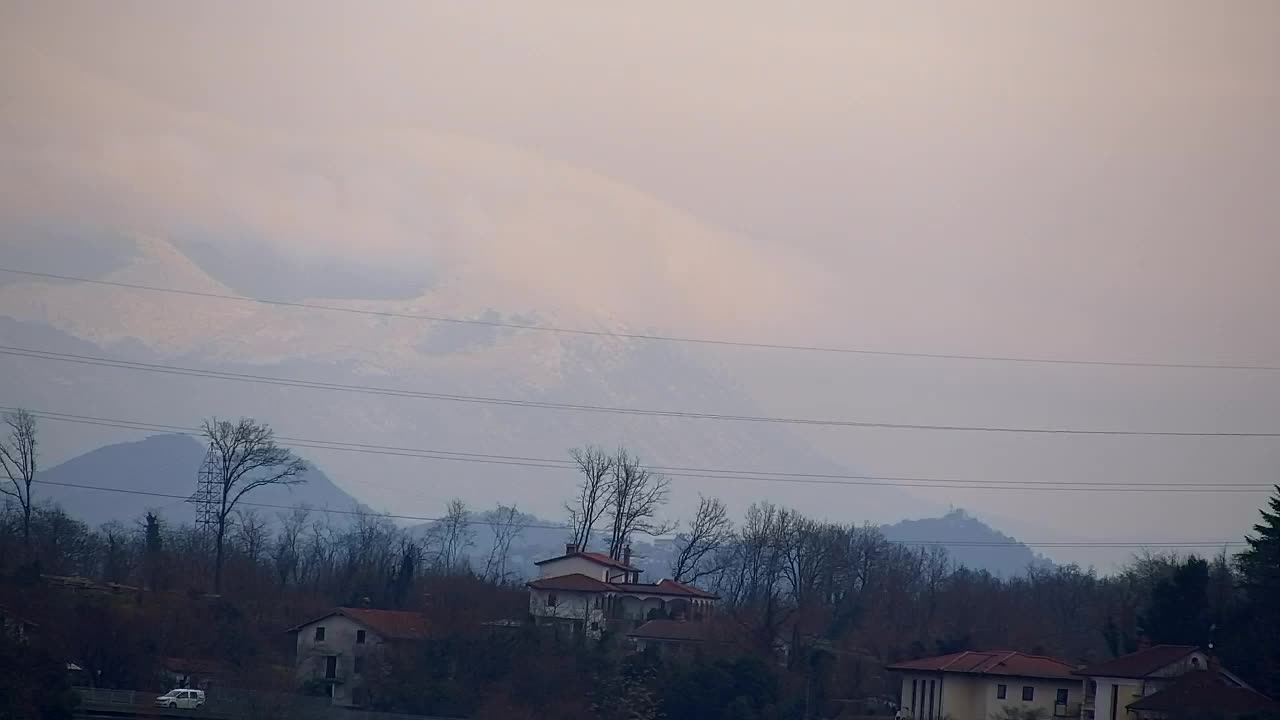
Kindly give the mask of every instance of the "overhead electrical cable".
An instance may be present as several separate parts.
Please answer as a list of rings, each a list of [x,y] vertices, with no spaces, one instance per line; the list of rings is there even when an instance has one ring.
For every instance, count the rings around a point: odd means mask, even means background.
[[[290,301],[105,280],[70,275],[40,272],[0,266],[0,272],[22,276],[208,299],[384,318],[393,318],[440,323],[471,325],[530,331],[635,340],[761,349],[892,357],[1010,363],[1238,371],[1280,371],[1280,365],[1253,364],[1138,361],[906,351],[707,338],[686,336],[585,329],[390,311],[371,310],[310,302]]]
[[[1060,492],[1131,492],[1268,493],[1274,486],[1269,483],[1188,483],[1137,481],[1106,482],[1096,481],[981,480],[929,477],[909,477],[854,475],[826,475],[713,468],[676,468],[658,465],[646,465],[667,477],[758,482],[915,488],[1011,490]],[[293,447],[448,461],[491,464],[570,471],[577,471],[572,461],[544,458],[366,444],[283,436],[276,439]],[[48,420],[135,430],[201,436],[200,429],[130,420],[28,410],[37,417]],[[0,406],[0,411],[14,411],[18,408]]]
[[[1072,428],[910,423],[748,415],[566,403],[446,393],[377,386],[324,382],[282,377],[209,370],[167,364],[147,363],[94,356],[1,345],[0,354],[13,356],[172,375],[206,378],[267,385],[441,401],[581,412],[720,421],[876,429],[1051,435],[1231,438],[1279,438],[1280,432],[1252,431],[1179,431]]]

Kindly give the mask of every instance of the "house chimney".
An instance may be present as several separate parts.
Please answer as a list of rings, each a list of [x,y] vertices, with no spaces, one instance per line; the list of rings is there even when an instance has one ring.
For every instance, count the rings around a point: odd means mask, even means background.
[[[632,549],[630,545],[626,545],[623,550],[623,564],[630,566],[631,562]]]
[[[578,553],[578,548],[577,544],[573,543],[566,543],[565,550],[565,555],[572,555]]]

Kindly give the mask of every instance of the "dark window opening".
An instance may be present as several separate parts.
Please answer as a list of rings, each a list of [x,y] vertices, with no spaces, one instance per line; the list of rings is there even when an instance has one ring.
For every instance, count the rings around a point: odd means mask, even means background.
[[[912,690],[911,709],[914,713],[918,707],[918,695],[917,690],[918,680],[913,678],[912,683]]]
[[[929,720],[933,720],[934,716],[935,685],[936,681],[930,679],[929,684],[929,696],[928,703],[929,701],[928,716]]]
[[[997,699],[1007,699],[1007,685],[999,684],[997,687]]]
[[[1069,692],[1068,689],[1061,688],[1056,690],[1056,696],[1055,703],[1058,704],[1064,705],[1068,703],[1068,696]]]
[[[1022,689],[1022,700],[1030,702],[1034,700],[1034,686],[1024,686]]]
[[[549,593],[547,597],[546,603],[547,607],[557,607],[557,595],[554,593]]]
[[[325,640],[325,627],[321,626],[315,627],[314,636],[314,642],[321,642]]]
[[[325,670],[325,679],[336,679],[337,656],[327,656],[325,660],[326,661]]]
[[[366,630],[357,630],[356,635],[356,644],[366,644]]]

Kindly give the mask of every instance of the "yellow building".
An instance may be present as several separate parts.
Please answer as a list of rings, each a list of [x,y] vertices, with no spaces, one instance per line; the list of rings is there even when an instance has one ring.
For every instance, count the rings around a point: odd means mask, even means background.
[[[1073,675],[1074,666],[1058,659],[1009,651],[967,651],[890,665],[887,669],[901,673],[902,685],[900,705],[904,714],[918,720],[988,720],[1005,717],[1006,709],[1038,710],[1044,718],[1079,718],[1084,686],[1080,677]]]

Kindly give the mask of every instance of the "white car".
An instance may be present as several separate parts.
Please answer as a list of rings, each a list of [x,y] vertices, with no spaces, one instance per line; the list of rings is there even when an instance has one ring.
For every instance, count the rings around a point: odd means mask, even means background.
[[[187,709],[201,708],[205,702],[205,692],[201,690],[189,689],[174,689],[156,698],[155,705],[159,707]]]

